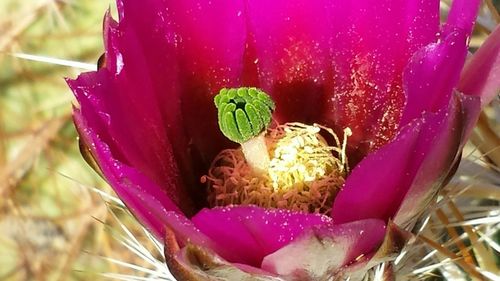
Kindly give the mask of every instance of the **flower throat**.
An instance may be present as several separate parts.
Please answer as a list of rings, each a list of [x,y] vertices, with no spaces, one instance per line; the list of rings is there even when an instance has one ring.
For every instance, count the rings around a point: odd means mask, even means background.
[[[335,196],[344,183],[348,168],[346,153],[347,137],[351,135],[350,128],[345,128],[342,143],[332,129],[315,124],[290,123],[274,126],[270,126],[275,105],[271,98],[261,90],[254,88],[239,88],[237,89],[222,89],[214,99],[218,112],[219,126],[223,134],[231,140],[240,143],[241,147],[237,149],[226,149],[219,153],[213,161],[207,174],[201,178],[202,183],[206,183],[208,190],[208,202],[211,207],[233,205],[255,205],[267,208],[279,208],[300,211],[326,214],[330,212]],[[327,138],[334,144],[328,144]]]

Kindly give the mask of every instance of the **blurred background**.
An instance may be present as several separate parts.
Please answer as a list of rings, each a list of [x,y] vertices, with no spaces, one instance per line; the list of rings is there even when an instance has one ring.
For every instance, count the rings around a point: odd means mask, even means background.
[[[145,238],[137,223],[124,212],[117,211],[114,218],[106,201],[93,188],[112,194],[110,188],[85,163],[79,153],[76,134],[71,119],[72,95],[65,83],[63,77],[74,77],[90,65],[79,65],[71,62],[94,64],[103,52],[101,27],[104,12],[110,7],[114,13],[114,2],[107,0],[0,0],[0,280],[105,280],[104,273],[138,274],[103,257],[115,258],[129,263],[147,266],[144,260],[122,245],[115,232],[124,224],[140,239]],[[444,195],[460,206],[480,206],[471,217],[466,209],[461,219],[451,214],[453,208],[437,208],[433,218],[441,228],[431,229],[429,234],[438,241],[444,237],[454,237],[449,230],[458,228],[456,235],[467,234],[467,227],[459,225],[446,228],[450,223],[492,216],[490,211],[499,208],[498,168],[500,164],[500,141],[496,133],[500,132],[497,100],[484,113],[464,156],[461,169]],[[470,262],[481,269],[485,266],[494,269],[490,262],[497,263],[499,214],[491,220],[471,225],[474,232],[483,233],[496,244],[476,240],[466,235],[459,239],[465,241],[465,247],[455,243],[446,247],[461,257],[477,254],[475,245],[484,250],[483,255],[491,254],[489,265],[476,256]],[[488,0],[484,3],[471,44],[472,50],[477,48],[500,20],[498,13],[500,2]],[[445,17],[449,1],[442,1],[442,12]],[[442,261],[447,255],[434,257],[429,264]],[[53,61],[54,57],[67,61]]]
[[[119,225],[108,210],[108,206],[100,195],[92,191],[93,186],[111,194],[111,189],[87,165],[80,156],[77,139],[71,116],[72,95],[65,83],[64,77],[75,77],[82,69],[15,57],[14,54],[28,54],[94,64],[102,53],[102,21],[104,13],[110,6],[114,13],[114,1],[96,0],[75,1],[39,0],[0,0],[0,280],[102,280],[101,273],[119,272],[124,273],[131,272],[100,257],[112,257],[142,265],[144,260],[137,258],[114,238],[111,229],[119,229]],[[141,237],[137,223],[125,214],[118,213],[119,218]]]

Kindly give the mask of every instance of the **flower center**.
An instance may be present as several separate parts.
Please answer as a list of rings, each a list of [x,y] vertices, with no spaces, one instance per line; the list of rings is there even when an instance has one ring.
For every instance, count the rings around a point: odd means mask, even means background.
[[[344,130],[344,137],[342,143],[332,129],[317,125],[308,125],[300,123],[288,123],[261,131],[269,126],[270,114],[274,107],[272,100],[263,92],[254,88],[241,88],[239,89],[224,89],[214,99],[219,112],[219,125],[222,131],[228,138],[241,144],[241,148],[224,150],[215,158],[207,174],[200,180],[208,186],[208,202],[211,207],[233,205],[256,205],[267,208],[281,208],[300,211],[326,214],[330,212],[336,193],[344,183],[348,168],[345,150],[348,137],[351,133],[349,129]],[[240,125],[237,114],[238,110],[242,111],[251,128],[251,133],[244,133],[245,124]],[[261,129],[253,130],[255,122]],[[334,145],[329,145],[328,138]]]
[[[345,177],[346,164],[345,149],[343,150],[335,133],[327,128],[323,128],[335,139],[336,146],[329,146],[325,140],[320,134],[321,127],[318,125],[310,126],[300,123],[290,123],[280,127],[272,133],[276,134],[272,138],[277,141],[272,153],[273,157],[268,170],[274,190],[287,189],[291,188],[295,186],[321,179],[335,172]],[[346,131],[345,138],[350,133]],[[333,153],[340,157],[334,157]]]

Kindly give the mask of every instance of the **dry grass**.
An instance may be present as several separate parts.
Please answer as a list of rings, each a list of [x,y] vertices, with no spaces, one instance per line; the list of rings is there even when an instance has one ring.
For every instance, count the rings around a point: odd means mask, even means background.
[[[100,280],[103,272],[138,273],[136,269],[128,269],[100,256],[111,257],[134,264],[145,265],[145,261],[119,243],[112,234],[121,227],[103,199],[90,186],[111,193],[109,188],[84,162],[79,154],[75,131],[70,116],[72,97],[62,78],[66,76],[74,77],[81,69],[25,60],[13,57],[12,53],[32,54],[93,64],[102,52],[101,31],[103,13],[112,3],[100,0],[77,1],[73,0],[2,0],[0,4],[0,247],[0,280]],[[484,278],[484,271],[499,273],[498,263],[500,216],[498,212],[500,199],[498,178],[500,161],[499,124],[499,106],[498,101],[484,113],[475,132],[460,173],[442,196],[443,202],[431,216],[419,242],[412,247],[413,252],[427,254],[427,258],[411,268],[401,268],[408,278],[437,274],[433,267],[438,262],[452,276],[470,276],[477,279]],[[498,24],[500,17],[495,7],[500,2],[487,0],[472,43],[475,48],[480,45],[494,24]],[[139,238],[146,236],[134,220],[121,211],[115,216]]]

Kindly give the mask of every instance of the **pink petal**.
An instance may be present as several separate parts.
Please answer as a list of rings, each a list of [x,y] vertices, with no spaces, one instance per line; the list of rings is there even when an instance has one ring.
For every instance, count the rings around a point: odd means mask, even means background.
[[[176,236],[176,238],[181,247],[191,243],[222,253],[231,254],[226,252],[224,248],[220,248],[211,240],[199,231],[194,225],[181,211],[159,186],[154,183],[135,169],[130,167],[113,157],[111,150],[92,129],[88,127],[82,113],[79,109],[75,109],[74,115],[75,121],[81,137],[91,150],[107,180],[128,208],[148,230],[152,232],[157,239],[161,241],[165,240],[166,227],[170,228]]]
[[[348,126],[355,132],[350,142],[351,150],[360,152],[360,156],[388,141],[394,134],[398,124],[404,97],[401,86],[401,73],[412,53],[419,48],[435,40],[439,22],[438,15],[439,1],[356,1],[352,2],[338,1],[249,1],[248,14],[250,18],[250,30],[254,39],[249,45],[255,49],[255,61],[259,70],[261,85],[264,89],[271,93],[277,102],[277,111],[275,116],[279,122],[291,121],[318,122],[330,126],[336,126],[337,132]]]
[[[453,168],[456,161],[459,161],[457,152],[462,150],[462,146],[466,141],[468,126],[476,122],[480,109],[480,105],[478,99],[462,97],[456,95],[450,107],[442,128],[438,132],[433,144],[426,153],[426,157],[419,168],[411,185],[394,219],[397,225],[405,227],[420,215],[429,202],[437,193]]]
[[[106,145],[92,129],[88,128],[85,118],[80,110],[75,110],[74,116],[80,135],[86,144],[88,144],[102,171],[118,195],[124,202],[132,212],[159,239],[163,239],[165,223],[161,220],[169,213],[178,213],[182,214],[180,210],[161,188],[136,170],[126,165],[114,157],[108,145]]]
[[[260,267],[263,258],[267,255],[281,248],[297,237],[305,230],[315,226],[329,223],[329,218],[325,216],[295,212],[279,209],[266,209],[254,206],[231,206],[223,208],[204,209],[192,218],[193,222],[200,231],[213,240],[221,248],[225,248],[226,251],[232,253],[233,257],[224,256],[223,253],[218,253],[231,262],[247,264],[256,267]]]
[[[406,97],[406,105],[401,122],[402,127],[412,120],[419,117],[422,112],[427,111],[436,111],[447,105],[453,90],[457,85],[461,70],[464,64],[467,53],[467,49],[468,37],[470,36],[480,2],[479,0],[454,0],[446,23],[443,27],[441,35],[442,39],[439,43],[430,44],[416,53],[412,58],[404,73],[403,80],[403,84]]]
[[[221,88],[239,86],[243,63],[243,53],[245,48],[246,32],[243,1],[233,0],[213,1],[185,0],[183,1],[171,1],[166,5],[167,24],[175,31],[177,38],[178,50],[181,55],[183,67],[191,82],[196,82],[204,84],[199,86],[208,87],[211,95],[218,92]],[[210,99],[210,104],[214,103]]]
[[[120,23],[116,23],[108,13],[105,18],[104,29],[104,38],[106,50],[106,66],[118,86],[115,91],[99,98],[103,99],[107,98],[112,99],[114,107],[123,106],[127,111],[132,107],[139,107],[140,111],[130,118],[136,122],[140,122],[146,131],[157,135],[152,139],[168,137],[169,141],[176,149],[174,153],[183,173],[187,174],[192,165],[188,154],[187,137],[182,126],[183,118],[180,106],[181,102],[180,95],[179,70],[175,48],[175,34],[166,26],[165,4],[160,1],[147,0],[145,1],[118,1],[120,17]],[[148,121],[153,121],[152,128],[143,125]],[[157,146],[154,142],[147,141],[152,145]],[[119,102],[120,98],[124,102]]]
[[[466,35],[462,32],[453,32],[439,43],[430,44],[416,53],[407,67],[403,78],[405,90],[407,97],[406,105],[401,125],[405,125],[421,115],[425,111],[429,111],[434,112],[446,105],[451,97],[452,90],[457,84],[459,79],[460,71],[464,63],[467,52]]]
[[[446,36],[452,32],[458,29],[465,33],[468,37],[471,33],[478,11],[481,1],[479,0],[453,0],[452,4],[443,32]]]
[[[80,131],[92,130],[108,148],[114,158],[128,166],[132,167],[151,180],[159,189],[170,197],[174,203],[182,207],[185,211],[189,211],[192,207],[186,192],[184,189],[171,144],[163,128],[163,123],[155,118],[153,109],[147,110],[146,103],[130,101],[135,107],[125,104],[124,100],[118,97],[119,94],[127,95],[129,92],[120,89],[121,85],[114,80],[114,76],[105,69],[102,69],[98,72],[88,73],[80,75],[77,79],[68,81],[69,85],[77,98],[80,108],[79,113],[81,122],[77,125]],[[147,146],[144,142],[145,138],[149,141]],[[143,115],[142,120],[136,117]],[[105,173],[106,178],[111,177]],[[90,142],[88,146],[94,145]]]
[[[481,103],[483,106],[489,103],[500,91],[500,26],[499,25],[466,64],[464,69],[462,72],[458,89],[467,95],[472,95],[481,97]]]
[[[482,101],[484,101],[480,97],[476,96],[472,96],[460,94],[459,96],[462,106],[462,110],[463,118],[465,121],[463,127],[464,127],[461,142],[462,149],[467,141],[475,126],[479,117],[480,113],[482,109]]]
[[[383,240],[385,232],[385,223],[379,220],[372,219],[337,225],[332,225],[315,227],[291,243],[264,258],[262,268],[270,272],[278,274],[296,280],[329,280],[339,270],[364,255],[368,255],[377,249]]]
[[[433,184],[438,184],[443,175],[447,174],[449,166],[445,164],[453,162],[455,156],[462,137],[462,130],[463,122],[460,108],[453,104],[435,113],[427,113],[405,126],[395,140],[363,159],[347,179],[344,187],[337,196],[333,206],[332,215],[335,223],[341,223],[368,218],[378,218],[384,220],[392,218],[400,207],[405,196],[419,171],[430,169],[433,159],[437,159],[435,164],[443,169],[425,175],[417,184],[422,192],[427,192]]]
[[[247,34],[245,25],[244,6],[243,1],[237,0],[210,1],[194,0],[184,0],[182,1],[169,1],[165,10],[167,20],[166,24],[175,32],[175,38],[180,66],[182,92],[181,97],[181,107],[184,118],[184,128],[190,137],[193,153],[199,154],[199,160],[207,167],[218,152],[231,144],[221,133],[218,127],[216,110],[212,99],[222,87],[238,87],[242,86],[243,59]]]
[[[164,36],[169,33],[164,29],[162,17],[153,10],[158,6],[156,5],[135,7],[134,13],[121,11],[121,22],[118,24],[112,20],[108,14],[105,19],[106,68],[97,73],[82,74],[77,80],[68,82],[76,95],[84,116],[88,123],[109,147],[114,156],[124,163],[133,167],[149,178],[166,191],[176,204],[182,205],[183,210],[189,212],[192,207],[180,175],[184,175],[184,179],[192,178],[188,171],[190,167],[186,136],[181,126],[182,118],[180,114],[178,80],[172,43]],[[154,42],[159,47],[149,50]],[[142,19],[138,15],[157,15],[147,16]],[[102,120],[96,123],[96,119]],[[176,166],[179,161],[180,167]],[[174,145],[177,149],[173,150]]]
[[[331,59],[330,48],[330,43],[332,35],[332,18],[328,15],[332,5],[326,1],[289,1],[283,0],[273,1],[257,0],[248,2],[248,15],[252,37],[249,43],[255,50],[255,62],[259,72],[260,86],[274,97],[277,107],[274,117],[280,122],[293,121],[312,122],[318,113],[318,103],[324,100],[326,82]]]
[[[327,112],[326,121],[337,126],[338,130],[348,127],[354,132],[349,139],[352,153],[357,159],[351,158],[350,164],[356,164],[359,158],[388,142],[394,137],[398,129],[405,97],[402,85],[402,73],[413,53],[420,48],[436,40],[436,35],[439,25],[439,1],[350,1],[351,7],[345,6],[345,1],[339,1],[339,6],[333,16],[340,21],[346,17],[345,23],[337,23],[339,35],[332,45],[335,76],[334,80],[335,84],[332,98],[327,100]]]

